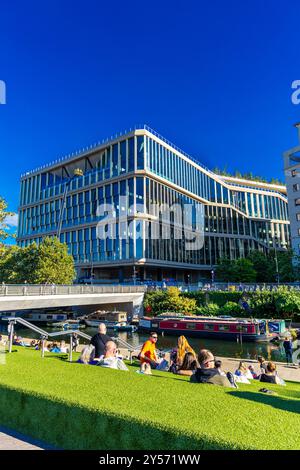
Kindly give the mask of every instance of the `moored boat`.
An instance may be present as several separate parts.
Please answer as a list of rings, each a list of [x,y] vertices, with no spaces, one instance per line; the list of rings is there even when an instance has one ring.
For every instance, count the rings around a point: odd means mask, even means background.
[[[112,328],[116,331],[123,332],[121,331],[133,332],[137,331],[138,327],[137,326],[126,323],[119,323],[121,324],[117,324]]]
[[[80,318],[86,324],[84,325],[95,328],[98,328],[101,323],[104,323],[108,329],[112,329],[123,322],[127,325],[127,313],[118,311],[97,311],[90,314]]]
[[[153,331],[171,335],[183,335],[193,337],[198,337],[227,340],[258,342],[264,342],[269,341],[278,336],[276,333],[270,333],[268,327],[268,320],[244,319],[226,319],[207,317],[194,317],[190,316],[180,317],[162,315],[155,317],[142,317],[139,323],[139,330],[144,331]]]

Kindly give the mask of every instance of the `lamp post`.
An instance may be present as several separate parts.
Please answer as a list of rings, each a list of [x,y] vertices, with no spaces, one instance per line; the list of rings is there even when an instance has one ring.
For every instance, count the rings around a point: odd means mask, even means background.
[[[215,273],[213,269],[211,271],[211,278],[212,288],[213,286]]]
[[[274,255],[275,264],[276,276],[277,283],[279,286],[280,280],[279,271],[278,262],[277,251],[277,247],[276,243],[275,236],[273,236]]]
[[[57,229],[57,233],[56,235],[59,240],[60,238],[64,213],[65,208],[66,204],[66,200],[69,186],[70,186],[72,180],[77,177],[82,176],[83,176],[83,171],[78,168],[74,170],[73,176],[68,179],[65,184],[65,187],[63,196],[60,209],[58,225]]]

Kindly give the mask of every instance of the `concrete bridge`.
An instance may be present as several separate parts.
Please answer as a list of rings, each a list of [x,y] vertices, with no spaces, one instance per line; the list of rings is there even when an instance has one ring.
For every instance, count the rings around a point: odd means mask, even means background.
[[[57,285],[0,285],[0,312],[6,312],[27,309],[40,309],[61,307],[90,306],[102,306],[119,308],[127,306],[126,310],[138,313],[141,313],[144,294],[146,290],[146,286],[120,285]]]

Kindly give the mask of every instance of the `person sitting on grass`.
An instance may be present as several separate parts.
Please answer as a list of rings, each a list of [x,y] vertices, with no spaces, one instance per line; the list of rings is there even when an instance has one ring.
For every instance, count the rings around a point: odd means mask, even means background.
[[[235,375],[238,377],[238,381],[244,382],[245,383],[249,383],[249,380],[247,379],[251,379],[253,378],[251,373],[248,369],[246,365],[243,361],[240,361],[238,369],[235,371]]]
[[[260,382],[274,384],[281,385],[285,385],[284,381],[278,376],[274,362],[268,362],[266,370],[266,372],[261,374],[260,378]]]
[[[100,323],[98,329],[98,333],[92,337],[91,342],[91,346],[92,344],[95,348],[95,359],[100,359],[104,354],[105,346],[108,341],[112,341],[112,338],[105,333],[107,333],[107,329],[105,324],[104,323]]]
[[[172,372],[179,375],[190,376],[194,373],[199,365],[197,360],[192,352],[187,352],[184,357],[182,362],[180,366],[178,366],[177,370]]]
[[[61,351],[57,344],[58,343],[53,343],[52,348],[51,346],[50,352],[55,353],[60,353]]]
[[[226,377],[219,374],[218,370],[215,367],[215,359],[211,351],[205,349],[201,349],[199,353],[198,358],[200,366],[190,378],[191,382],[195,383],[210,384],[229,387],[233,387],[237,388],[237,386],[232,373],[228,372]]]
[[[68,353],[68,349],[64,340],[62,340],[60,344],[60,349],[62,353]]]
[[[215,367],[218,372],[221,376],[226,376],[226,374],[222,369],[222,361],[220,360],[215,360]]]
[[[155,369],[157,368],[159,364],[159,360],[158,356],[156,352],[156,345],[158,338],[158,337],[157,333],[152,332],[150,335],[149,339],[143,344],[139,357],[141,364],[146,363],[150,364],[151,368]]]
[[[129,371],[127,367],[121,358],[117,357],[117,348],[116,344],[112,341],[108,341],[105,346],[104,356],[98,363],[99,366],[109,368],[121,370],[125,371]]]
[[[94,359],[95,349],[93,345],[87,345],[82,349],[81,354],[78,360],[76,361],[79,363],[87,365],[87,364],[94,365],[98,364],[99,361],[98,361]]]
[[[257,359],[259,364],[260,370],[260,374],[265,373],[267,369],[267,364],[264,358],[265,357],[260,356],[259,355]]]
[[[252,376],[252,379],[256,379],[255,380],[259,379],[259,377],[256,373],[253,366],[251,365],[249,365],[248,369],[250,372]]]

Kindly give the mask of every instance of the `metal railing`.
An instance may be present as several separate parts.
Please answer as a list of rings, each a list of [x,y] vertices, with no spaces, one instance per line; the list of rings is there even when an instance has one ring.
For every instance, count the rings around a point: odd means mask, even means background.
[[[9,334],[9,353],[13,352],[12,351],[14,332],[14,326],[18,323],[31,330],[39,334],[41,337],[42,344],[41,355],[42,359],[44,357],[45,349],[45,340],[50,337],[50,338],[62,336],[69,336],[70,345],[69,350],[69,361],[72,362],[73,344],[73,335],[76,334],[76,336],[82,337],[90,342],[92,337],[81,331],[77,330],[64,330],[50,333],[29,322],[21,317],[7,317],[1,319],[7,321],[8,321],[9,326],[8,330]],[[112,337],[112,340],[117,343],[118,346],[128,350],[129,352],[131,363],[133,354],[140,350],[141,346],[134,347],[122,339],[116,337]]]
[[[0,287],[0,296],[31,296],[54,295],[71,295],[104,294],[118,294],[143,293],[148,289],[144,286],[124,285],[31,285],[27,284],[19,285],[8,285],[2,284]]]

